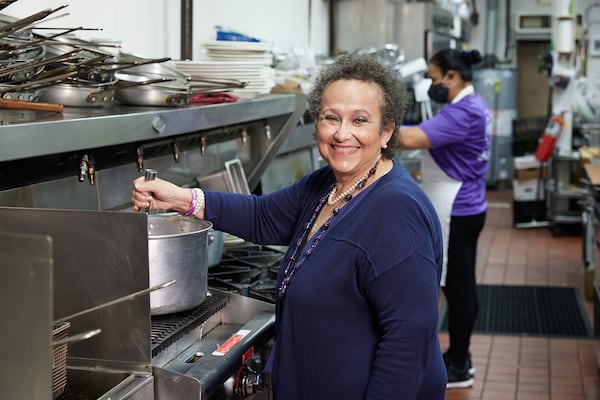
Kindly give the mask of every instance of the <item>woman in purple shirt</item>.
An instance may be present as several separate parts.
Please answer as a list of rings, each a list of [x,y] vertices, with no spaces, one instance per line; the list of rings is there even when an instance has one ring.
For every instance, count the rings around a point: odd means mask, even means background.
[[[475,270],[478,237],[484,225],[487,207],[486,194],[486,177],[490,139],[487,128],[489,116],[485,102],[474,90],[472,84],[472,66],[482,60],[478,50],[466,51],[446,49],[435,54],[430,61],[428,71],[432,84],[428,93],[430,98],[437,103],[447,104],[433,117],[414,127],[401,127],[398,141],[401,149],[424,149],[421,167],[422,187],[436,208],[444,236],[444,271],[442,277],[442,285],[447,304],[450,345],[444,356],[448,377],[447,388],[472,386],[474,373],[469,347],[478,309]]]

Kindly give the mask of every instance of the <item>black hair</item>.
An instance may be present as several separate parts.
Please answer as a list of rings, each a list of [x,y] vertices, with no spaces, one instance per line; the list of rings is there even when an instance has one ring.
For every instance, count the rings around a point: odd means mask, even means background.
[[[382,149],[382,157],[392,159],[396,150],[398,130],[406,110],[407,97],[405,85],[394,70],[385,66],[370,56],[364,55],[343,55],[321,72],[315,81],[312,89],[307,98],[307,110],[316,123],[318,123],[323,92],[330,83],[340,80],[356,80],[375,83],[381,88],[383,95],[382,118],[381,125],[382,129],[392,123],[394,124],[394,130],[386,148]]]
[[[472,82],[472,67],[482,61],[482,57],[479,51],[474,49],[469,51],[465,50],[449,49],[445,49],[439,51],[431,57],[430,62],[440,68],[443,75],[446,75],[449,70],[452,70],[458,72],[462,80],[468,82]]]

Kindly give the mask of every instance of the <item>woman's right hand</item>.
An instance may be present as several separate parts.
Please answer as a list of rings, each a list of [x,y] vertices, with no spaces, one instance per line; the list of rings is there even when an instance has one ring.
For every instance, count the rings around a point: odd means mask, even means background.
[[[188,211],[191,201],[191,194],[189,190],[178,186],[168,181],[157,178],[146,182],[144,175],[134,180],[134,188],[131,199],[134,211],[139,211],[143,209],[162,210],[169,210],[184,213]]]

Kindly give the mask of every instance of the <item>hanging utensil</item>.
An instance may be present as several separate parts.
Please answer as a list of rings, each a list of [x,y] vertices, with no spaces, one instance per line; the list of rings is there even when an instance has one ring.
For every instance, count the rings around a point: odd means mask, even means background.
[[[0,10],[4,9],[4,8],[19,0],[4,0],[0,1]]]
[[[51,85],[63,81],[72,76],[76,74],[76,71],[71,71],[62,74],[56,75],[52,75],[48,74],[45,78],[38,77],[39,79],[29,81],[25,83],[13,85],[6,85],[0,86],[0,95],[9,92],[19,91],[23,89],[33,88],[31,87],[39,88],[44,86]]]
[[[51,40],[46,41],[44,45],[55,45],[77,47],[81,47],[91,51],[91,48],[107,47],[108,48],[120,48],[121,46],[120,44],[110,43],[99,43],[83,41],[77,38],[77,39],[73,38],[69,38],[69,41]]]
[[[48,18],[49,17],[45,18],[44,19],[37,22],[31,24],[28,28],[33,29],[46,29],[44,28],[38,27],[39,24],[47,23],[48,21],[52,21],[69,16],[71,14],[68,12],[63,12],[65,13],[58,14]]]
[[[33,23],[37,21],[41,20],[54,13],[58,11],[67,7],[69,5],[64,5],[54,9],[48,9],[40,11],[29,16],[4,25],[0,27],[0,38],[6,37],[15,32],[27,27]]]
[[[0,69],[0,77],[2,77],[24,71],[34,69],[40,67],[44,67],[55,63],[69,61],[73,56],[81,51],[81,49],[77,49],[65,54],[44,59],[40,61],[28,63],[14,67]]]
[[[171,280],[161,284],[150,287],[110,301],[75,313],[58,319],[53,321],[51,325],[56,325],[62,322],[73,319],[80,316],[105,308],[124,302],[132,300],[136,298],[154,291],[168,287],[176,283],[176,280]]]
[[[37,45],[41,45],[55,38],[71,33],[75,31],[83,30],[83,27],[78,27],[76,28],[70,28],[63,32],[57,33],[48,37],[41,37],[37,39],[28,41],[24,43],[17,45],[12,45],[5,50],[9,50],[7,51],[15,50],[27,47],[31,47]]]
[[[173,81],[176,79],[165,78],[162,78],[158,79],[151,79],[140,81],[123,81],[119,80],[115,85],[116,88],[119,89],[134,87],[148,85],[164,83]]]

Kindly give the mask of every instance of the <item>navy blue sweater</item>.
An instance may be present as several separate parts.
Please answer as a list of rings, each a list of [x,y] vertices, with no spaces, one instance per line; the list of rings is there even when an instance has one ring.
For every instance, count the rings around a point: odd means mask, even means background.
[[[437,332],[439,283],[442,257],[441,232],[437,216],[429,200],[401,165],[394,163],[394,168],[352,199],[342,210],[310,256],[295,273],[284,297],[277,303],[276,338],[272,362],[272,381],[276,400],[313,400],[412,399],[443,400],[445,396],[446,378]],[[321,197],[327,194],[335,181],[331,168],[325,167],[310,174],[288,187],[264,196],[241,195],[206,191],[205,217],[213,223],[215,229],[231,233],[257,244],[290,245],[283,266],[303,232]]]

